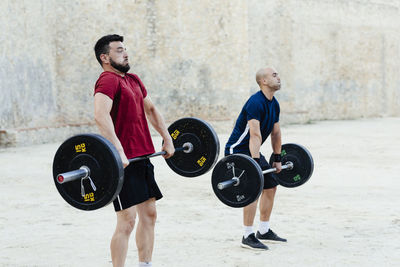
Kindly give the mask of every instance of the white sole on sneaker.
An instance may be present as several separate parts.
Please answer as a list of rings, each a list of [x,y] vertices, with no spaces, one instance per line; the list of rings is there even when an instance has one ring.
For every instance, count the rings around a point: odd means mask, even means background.
[[[284,244],[288,242],[286,241],[280,241],[265,239],[260,239],[258,238],[259,241],[263,243],[267,243],[280,244]]]
[[[265,249],[261,248],[254,248],[248,245],[241,243],[241,247],[248,249],[260,251],[264,251],[270,249],[268,248]]]

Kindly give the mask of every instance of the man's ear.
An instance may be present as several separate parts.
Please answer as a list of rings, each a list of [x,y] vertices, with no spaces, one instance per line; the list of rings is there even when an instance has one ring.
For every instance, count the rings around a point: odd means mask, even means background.
[[[109,56],[106,54],[102,54],[101,53],[100,58],[103,64],[105,63],[108,64],[109,62]]]
[[[263,83],[266,84],[268,83],[268,81],[266,77],[264,78],[263,79]]]

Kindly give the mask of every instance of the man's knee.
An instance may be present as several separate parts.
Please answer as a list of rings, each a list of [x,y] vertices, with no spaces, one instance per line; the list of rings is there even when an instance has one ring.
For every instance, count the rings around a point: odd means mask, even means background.
[[[142,219],[146,220],[147,223],[152,224],[154,225],[156,221],[157,217],[157,213],[155,208],[149,208],[151,209],[147,209],[143,214],[143,216],[144,218]]]
[[[134,228],[136,220],[136,216],[132,214],[128,214],[130,215],[121,216],[118,218],[117,227],[117,231],[125,235],[130,235]]]
[[[157,217],[157,213],[155,203],[153,199],[150,199],[150,200],[141,204],[139,204],[138,209],[139,221],[140,221],[146,224],[154,225],[156,221]]]

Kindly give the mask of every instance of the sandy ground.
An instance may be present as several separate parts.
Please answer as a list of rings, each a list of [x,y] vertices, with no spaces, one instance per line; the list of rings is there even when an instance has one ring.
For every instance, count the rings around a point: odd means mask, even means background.
[[[306,146],[312,153],[315,164],[314,176],[303,186],[292,189],[279,187],[271,223],[272,229],[280,235],[288,239],[288,244],[269,244],[270,250],[259,252],[241,248],[240,243],[242,232],[242,210],[224,206],[214,195],[210,184],[211,172],[196,178],[184,178],[174,174],[160,157],[153,160],[160,186],[165,197],[157,202],[158,214],[153,266],[381,266],[400,266],[400,164],[396,161],[400,160],[400,118],[378,119],[347,121],[328,121],[305,125],[295,125],[282,128],[283,142],[295,142]],[[42,145],[0,150],[0,266],[111,266],[109,244],[116,221],[112,205],[90,212],[78,210],[68,205],[59,195],[53,183],[51,171],[53,156],[59,144]],[[133,235],[131,239],[126,266],[137,266],[137,253]],[[272,153],[268,139],[261,151],[266,155]],[[221,149],[227,140],[228,135],[220,135]],[[154,144],[160,144],[160,138],[154,138]]]

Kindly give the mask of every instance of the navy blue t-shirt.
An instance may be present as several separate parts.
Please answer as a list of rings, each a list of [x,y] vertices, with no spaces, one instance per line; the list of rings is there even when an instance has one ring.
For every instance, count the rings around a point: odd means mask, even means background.
[[[265,141],[271,132],[275,123],[280,121],[279,120],[280,109],[279,104],[274,96],[272,100],[268,100],[261,90],[254,94],[253,94],[245,104],[240,113],[232,133],[225,147],[225,155],[237,153],[242,153],[250,155],[249,144],[250,137],[248,121],[252,119],[257,119],[260,123],[260,129],[262,137],[262,144]]]

